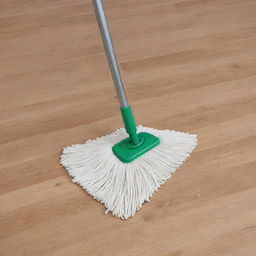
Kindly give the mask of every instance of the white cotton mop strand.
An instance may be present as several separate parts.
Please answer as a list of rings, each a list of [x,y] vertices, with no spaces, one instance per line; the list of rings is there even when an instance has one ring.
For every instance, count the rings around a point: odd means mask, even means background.
[[[86,141],[84,144],[79,144],[64,148],[61,158],[61,163],[66,169],[69,175],[73,177],[73,182],[78,184],[96,199],[105,205],[106,209],[105,213],[112,212],[113,215],[122,219],[127,219],[135,215],[136,211],[140,209],[145,201],[149,201],[153,194],[182,164],[193,150],[197,143],[197,139],[196,135],[192,134],[167,130],[158,130],[141,126],[136,127],[131,108],[128,104],[113,46],[101,0],[92,0],[99,26],[111,72],[121,107],[120,108],[125,128],[121,128],[110,134],[91,140]]]

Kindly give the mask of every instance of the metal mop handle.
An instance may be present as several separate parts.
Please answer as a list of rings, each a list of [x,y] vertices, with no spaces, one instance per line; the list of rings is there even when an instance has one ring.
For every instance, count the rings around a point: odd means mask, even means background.
[[[113,45],[111,36],[109,30],[106,18],[104,11],[103,5],[101,0],[92,0],[100,31],[104,46],[108,61],[115,87],[119,99],[120,105],[123,109],[124,108],[128,107],[128,104],[125,92],[124,86],[122,81],[120,72],[115,53]]]
[[[114,50],[112,41],[107,22],[104,11],[103,5],[101,0],[92,0],[95,11],[96,16],[101,34],[106,54],[114,83],[119,100],[120,104],[120,109],[125,127],[126,131],[129,134],[130,140],[134,148],[138,146],[143,142],[139,137],[137,133],[136,125],[134,119],[131,108],[128,103],[127,100],[124,87],[122,81],[119,68]]]

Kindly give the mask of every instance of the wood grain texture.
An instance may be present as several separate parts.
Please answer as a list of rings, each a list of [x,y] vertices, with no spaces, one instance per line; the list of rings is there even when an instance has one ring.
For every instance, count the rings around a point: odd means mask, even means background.
[[[59,157],[63,147],[104,135],[122,126],[117,103],[90,0],[0,0],[0,83],[0,176],[1,233],[0,256],[43,255],[52,256],[168,256],[256,256],[256,4],[255,0],[104,0],[130,103],[133,107],[136,118],[143,125],[160,129],[172,129],[199,134],[199,144],[196,150],[180,169],[132,219],[125,222],[104,213],[104,207],[71,182],[65,171],[59,164]]]

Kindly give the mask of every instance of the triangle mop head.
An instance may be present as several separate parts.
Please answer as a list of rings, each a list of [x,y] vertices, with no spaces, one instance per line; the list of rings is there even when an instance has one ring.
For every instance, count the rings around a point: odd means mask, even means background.
[[[137,128],[138,132],[146,132],[156,136],[160,139],[160,144],[136,159],[129,163],[123,163],[116,157],[112,151],[113,145],[126,138],[127,134],[123,127],[110,134],[93,140],[89,140],[84,143],[71,146],[64,149],[61,158],[61,164],[66,168],[69,175],[73,177],[73,182],[78,184],[92,196],[105,205],[107,214],[110,211],[113,215],[123,219],[127,219],[135,215],[136,211],[140,209],[145,201],[149,201],[151,197],[166,180],[179,168],[196,146],[197,142],[197,136],[192,134],[167,130],[159,130],[138,126]]]

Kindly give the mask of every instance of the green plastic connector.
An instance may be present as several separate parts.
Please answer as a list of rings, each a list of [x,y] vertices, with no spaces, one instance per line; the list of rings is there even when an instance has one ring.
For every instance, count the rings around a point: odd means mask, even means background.
[[[126,131],[128,133],[129,137],[121,141],[113,146],[112,149],[113,153],[117,156],[119,160],[125,163],[129,163],[150,150],[159,144],[160,142],[159,138],[149,133],[143,132],[142,132],[138,134],[137,133],[136,125],[134,119],[130,106],[129,106],[125,108],[120,108],[122,116]]]
[[[124,125],[127,133],[128,133],[131,140],[131,143],[135,146],[139,144],[140,143],[139,138],[137,134],[137,131],[135,121],[133,116],[132,111],[130,106],[123,108],[121,106],[120,110],[122,115]]]

